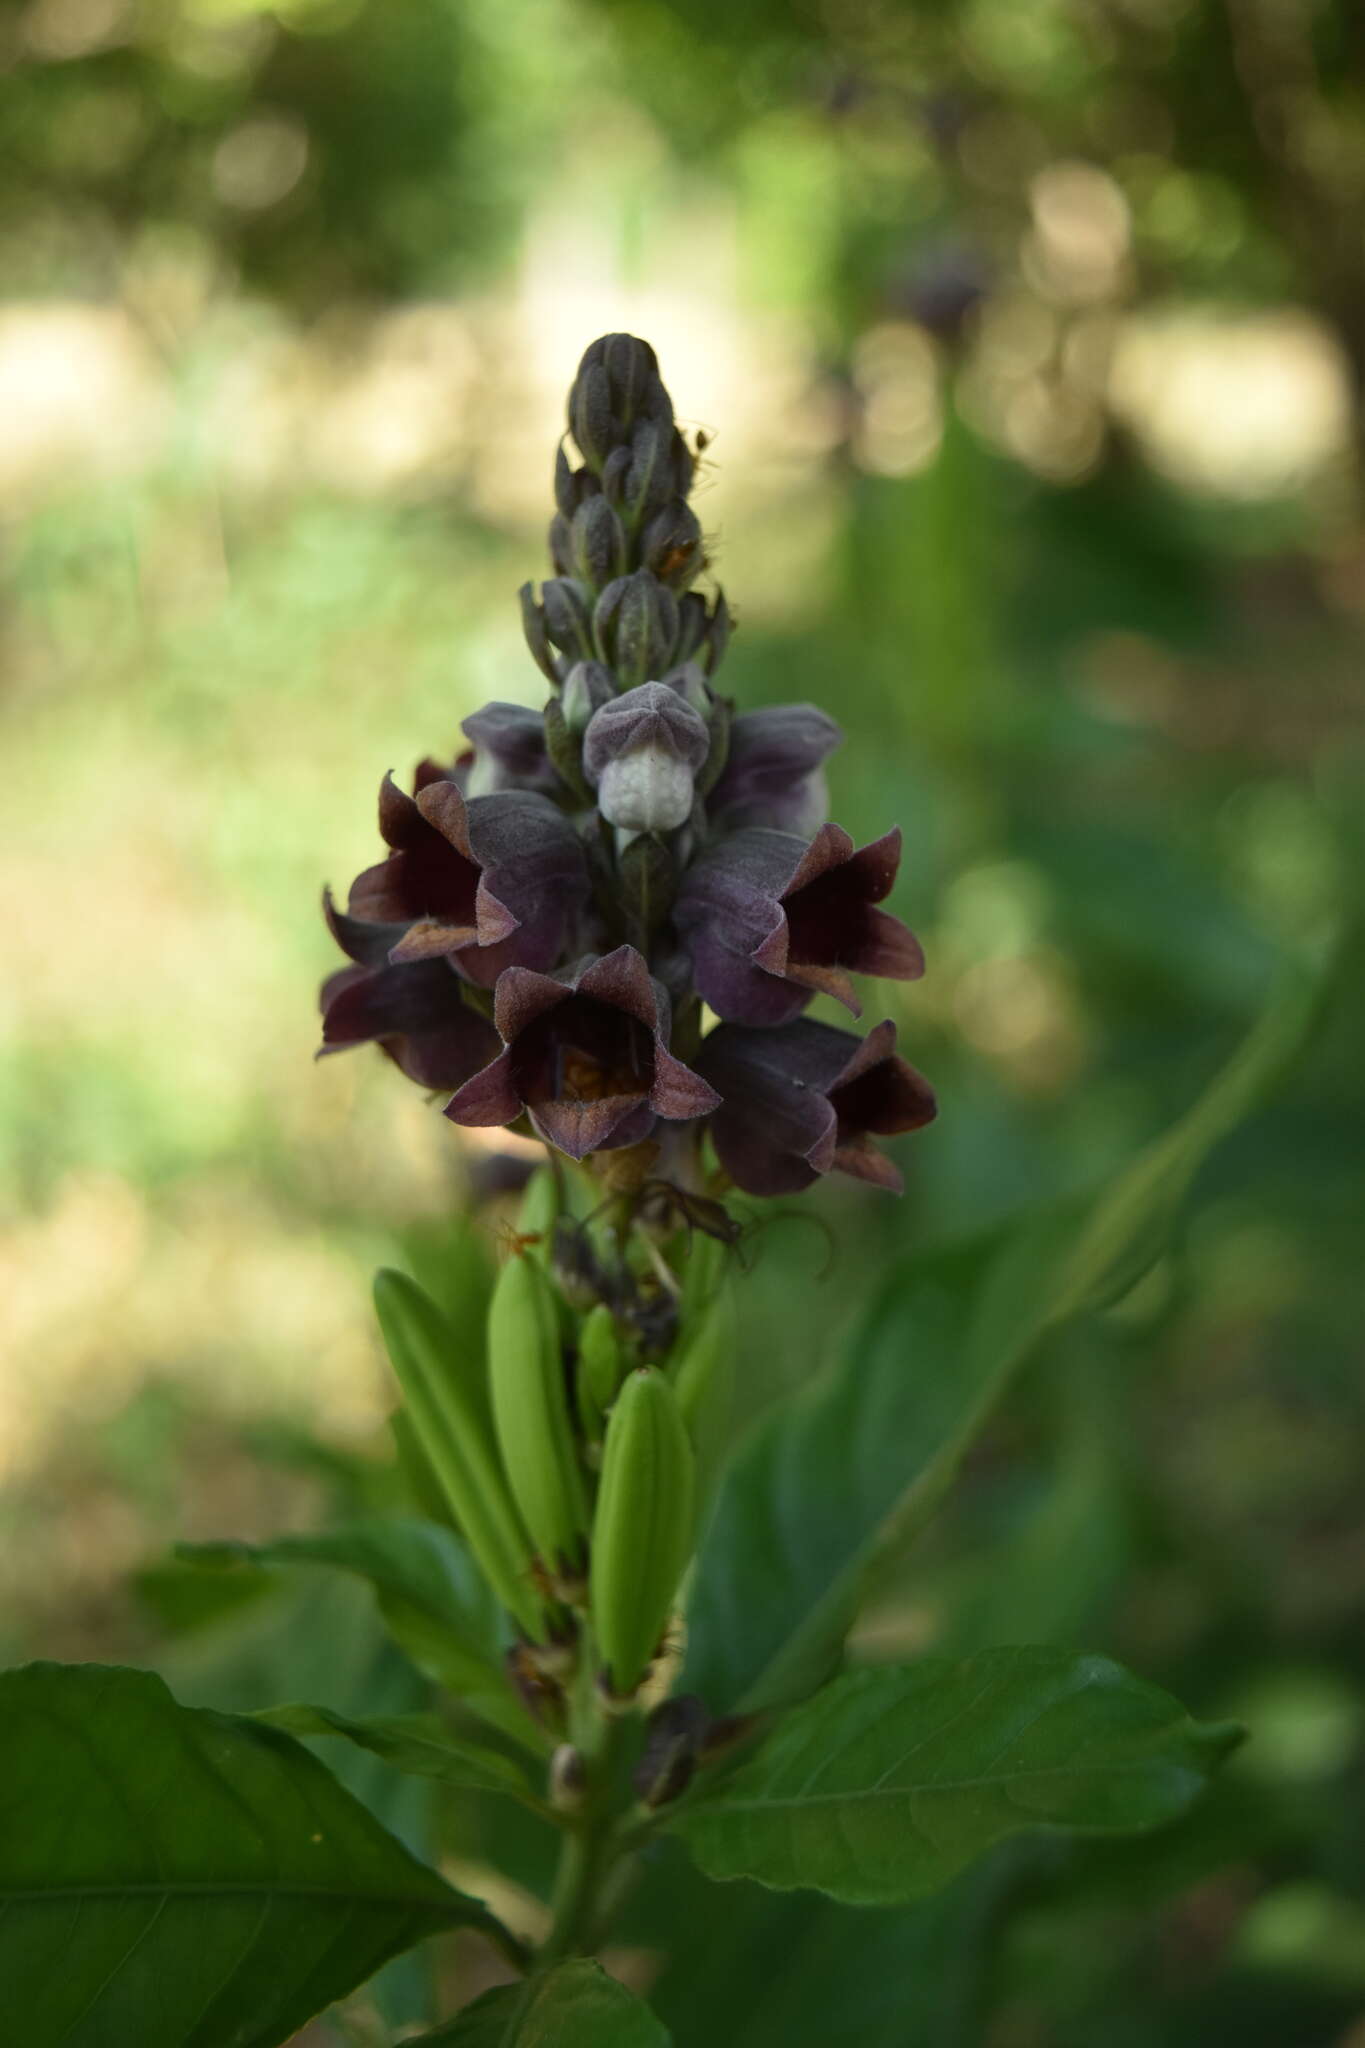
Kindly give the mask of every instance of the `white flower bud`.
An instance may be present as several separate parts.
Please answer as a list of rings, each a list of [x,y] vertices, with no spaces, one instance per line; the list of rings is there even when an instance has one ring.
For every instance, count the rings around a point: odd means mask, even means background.
[[[647,743],[609,762],[602,772],[597,793],[600,812],[611,824],[634,831],[670,831],[686,822],[693,804],[694,778],[691,767],[667,745]]]

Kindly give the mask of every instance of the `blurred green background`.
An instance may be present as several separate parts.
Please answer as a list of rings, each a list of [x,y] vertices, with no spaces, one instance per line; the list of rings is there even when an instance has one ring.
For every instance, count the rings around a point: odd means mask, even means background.
[[[332,963],[317,894],[373,858],[378,776],[455,745],[459,720],[489,696],[538,701],[513,592],[540,570],[561,396],[588,339],[624,327],[653,340],[682,420],[712,436],[697,505],[740,626],[723,678],[744,703],[812,697],[847,728],[833,776],[837,815],[861,834],[905,827],[900,907],[926,940],[926,982],[879,996],[942,1095],[940,1123],[902,1150],[904,1203],[828,1189],[752,1242],[749,1409],[814,1368],[871,1276],[907,1251],[1099,1177],[1189,1103],[1273,987],[1353,921],[1361,862],[1365,208],[1365,14],[1353,0],[770,0],[6,0],[0,11],[0,717],[3,721],[0,1262],[0,1650],[160,1662],[208,1697],[251,1696],[250,1656],[161,1560],[174,1536],[262,1535],[384,1496],[386,1394],[368,1314],[368,1271],[395,1243],[434,1262],[477,1170],[449,1126],[376,1057],[312,1064],[315,982]],[[867,1653],[1049,1636],[1120,1654],[1201,1712],[1245,1717],[1256,1737],[1199,1825],[1123,1867],[1117,1856],[972,1897],[958,1922],[765,1904],[741,1941],[693,1900],[688,1954],[645,1912],[631,1964],[689,2040],[983,2043],[999,2048],[1176,2043],[1365,2044],[1365,1401],[1360,1370],[1365,1152],[1360,959],[1350,947],[1324,1025],[1291,1081],[1207,1170],[1180,1252],[1011,1401],[937,1529],[864,1629]],[[307,1587],[321,1686],[377,1698],[368,1620]],[[278,1660],[285,1630],[253,1610],[248,1652]]]

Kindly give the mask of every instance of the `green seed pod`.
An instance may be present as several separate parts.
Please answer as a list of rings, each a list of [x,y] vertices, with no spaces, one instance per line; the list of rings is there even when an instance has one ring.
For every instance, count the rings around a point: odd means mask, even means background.
[[[737,1341],[737,1324],[733,1288],[728,1279],[723,1279],[708,1309],[698,1319],[690,1336],[685,1332],[669,1371],[681,1414],[695,1452],[699,1509],[709,1498],[728,1439],[733,1394]]]
[[[624,1364],[614,1316],[605,1303],[598,1302],[590,1311],[580,1327],[576,1394],[580,1419],[589,1438],[600,1439],[607,1413],[617,1393]]]
[[[590,1594],[593,1623],[614,1694],[632,1696],[653,1661],[694,1542],[695,1459],[672,1387],[659,1370],[646,1368],[629,1373],[609,1417],[593,1536]]]
[[[414,1434],[470,1546],[499,1600],[532,1637],[544,1634],[545,1622],[530,1576],[533,1546],[512,1502],[498,1461],[486,1406],[467,1374],[453,1368],[456,1352],[449,1324],[428,1297],[405,1275],[385,1269],[375,1277],[374,1295],[377,1314]]]
[[[554,1169],[547,1164],[535,1168],[525,1186],[518,1215],[517,1232],[519,1239],[536,1239],[533,1249],[542,1265],[547,1264],[552,1248],[554,1228],[560,1214],[560,1185]]]
[[[508,1261],[498,1276],[489,1310],[488,1333],[489,1381],[497,1439],[511,1490],[546,1569],[556,1576],[571,1577],[581,1569],[588,1519],[585,1489],[569,1413],[555,1295],[542,1267],[533,1259],[517,1254]]]

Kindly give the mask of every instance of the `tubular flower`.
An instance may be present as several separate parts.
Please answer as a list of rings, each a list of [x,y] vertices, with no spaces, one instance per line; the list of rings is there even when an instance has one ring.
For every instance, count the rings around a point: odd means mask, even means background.
[[[391,851],[387,859],[364,872],[351,887],[350,917],[393,929],[387,957],[394,964],[449,957],[459,972],[480,986],[490,987],[506,965],[551,966],[575,938],[574,919],[588,897],[588,880],[581,842],[565,814],[545,797],[524,790],[466,799],[454,781],[437,775],[419,786],[414,797],[405,796],[389,776],[380,790],[380,826]]]
[[[900,979],[917,979],[925,966],[918,942],[900,921],[876,908],[895,881],[901,847],[898,829],[858,851],[842,828],[826,822],[806,845],[792,835],[754,826],[721,839],[698,859],[683,882],[675,911],[678,931],[689,948],[698,991],[722,1019],[756,1025],[778,1025],[799,1014],[816,991],[833,996],[856,1016],[861,1008],[847,970]]]
[[[500,976],[495,996],[495,1023],[504,1047],[497,1057],[458,1090],[445,1111],[454,1122],[476,1126],[508,1124],[525,1111],[541,1137],[574,1159],[647,1139],[656,1118],[687,1120],[718,1108],[719,1095],[668,1050],[669,1002],[663,987],[652,980],[642,955],[625,945],[607,956],[588,961],[565,980],[513,967]]]
[[[802,837],[811,836],[827,816],[828,792],[823,763],[843,738],[837,723],[811,704],[797,704],[767,708],[735,717],[729,731],[727,761],[710,799],[710,812],[721,827],[765,826]]]
[[[498,1043],[495,1031],[463,998],[460,981],[444,959],[394,966],[387,961],[390,940],[402,927],[367,924],[339,912],[327,896],[324,907],[334,937],[356,965],[339,970],[325,982],[321,996],[324,1054],[375,1041],[402,1071],[422,1087],[435,1090],[457,1088],[493,1055]]]
[[[899,1171],[871,1140],[918,1129],[933,1119],[937,1105],[930,1084],[896,1053],[896,1029],[889,1020],[877,1025],[864,1039],[805,1017],[777,1028],[759,1030],[724,1023],[706,1040],[698,1065],[724,1099],[712,1122],[712,1135],[721,1165],[739,1187],[751,1194],[773,1196],[799,1192],[833,1169],[897,1192],[902,1185]]]
[[[463,722],[470,749],[451,768],[424,761],[409,796],[386,778],[379,808],[386,856],[355,881],[344,912],[326,901],[331,931],[351,963],[324,988],[324,1051],[373,1040],[415,1081],[450,1092],[447,1114],[458,1125],[528,1124],[548,1145],[576,1159],[651,1145],[641,1202],[683,1201],[692,1215],[719,1209],[705,1191],[707,1135],[730,1179],[753,1193],[789,1192],[836,1168],[887,1187],[899,1176],[871,1141],[919,1127],[935,1113],[930,1087],[896,1055],[890,1023],[862,1039],[800,1016],[817,993],[859,1012],[853,974],[914,978],[924,970],[918,941],[883,905],[896,879],[901,839],[895,830],[861,848],[827,816],[826,761],[842,738],[837,724],[812,703],[738,713],[716,684],[732,631],[725,596],[696,587],[708,566],[705,537],[689,502],[696,464],[646,342],[611,334],[588,348],[573,383],[555,471],[549,578],[520,592],[524,637],[550,695],[541,708],[495,701]],[[630,1189],[631,1161],[600,1169],[612,1190]],[[706,1005],[724,1021],[706,1036]]]

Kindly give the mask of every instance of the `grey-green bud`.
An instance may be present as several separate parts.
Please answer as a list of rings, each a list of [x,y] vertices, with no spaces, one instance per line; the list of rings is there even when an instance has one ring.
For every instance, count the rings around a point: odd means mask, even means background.
[[[617,695],[610,671],[599,661],[576,662],[565,680],[561,693],[560,704],[567,728],[576,738],[580,738],[595,712]]]
[[[592,653],[590,617],[587,596],[580,584],[567,576],[546,580],[541,589],[546,634],[554,646],[576,657],[590,657]]]
[[[626,536],[619,517],[604,495],[598,494],[584,501],[573,518],[571,541],[572,565],[577,575],[594,590],[599,590],[624,571],[626,560]]]

